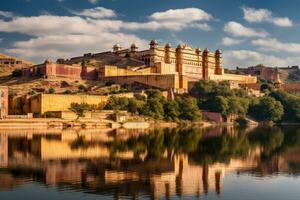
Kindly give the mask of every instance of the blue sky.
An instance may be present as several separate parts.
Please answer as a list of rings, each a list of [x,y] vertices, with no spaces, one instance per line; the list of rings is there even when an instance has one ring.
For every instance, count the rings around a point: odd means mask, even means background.
[[[133,41],[142,49],[147,48],[149,40],[155,38],[162,44],[169,42],[175,47],[180,43],[187,43],[194,47],[199,47],[203,49],[207,47],[212,51],[218,48],[222,49],[224,60],[223,65],[228,68],[234,68],[238,66],[248,66],[260,63],[272,66],[300,65],[300,17],[299,13],[300,7],[300,0],[1,0],[0,7],[0,52],[20,57],[37,62],[41,62],[48,58],[55,59],[59,57],[66,58],[90,52],[98,52],[110,50],[114,43],[119,43],[124,47],[128,47]]]

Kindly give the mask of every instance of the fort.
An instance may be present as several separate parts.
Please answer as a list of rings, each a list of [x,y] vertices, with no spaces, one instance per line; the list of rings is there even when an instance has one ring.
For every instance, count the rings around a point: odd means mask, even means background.
[[[88,53],[81,56],[68,59],[58,59],[56,63],[48,60],[41,64],[23,68],[22,71],[22,76],[26,78],[36,77],[51,78],[61,77],[66,78],[89,80],[112,81],[116,83],[128,83],[126,84],[136,83],[155,88],[167,90],[170,89],[185,91],[193,85],[193,83],[202,79],[207,80],[221,81],[225,80],[240,83],[256,83],[257,80],[255,76],[246,75],[226,74],[222,66],[222,53],[219,49],[211,53],[207,48],[202,51],[199,47],[195,49],[186,44],[179,44],[176,48],[172,48],[171,44],[160,45],[155,39],[150,42],[150,49],[140,51],[134,42],[129,48],[124,49],[118,44],[114,45],[111,51],[92,54]]]

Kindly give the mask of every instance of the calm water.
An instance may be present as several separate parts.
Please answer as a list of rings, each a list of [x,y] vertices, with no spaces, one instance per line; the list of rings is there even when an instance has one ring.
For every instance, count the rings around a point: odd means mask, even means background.
[[[224,199],[233,200],[237,199],[250,200],[256,199],[285,200],[300,199],[300,127],[274,127],[272,128],[259,128],[243,130],[237,130],[230,128],[217,128],[202,130],[198,128],[188,129],[171,129],[144,131],[138,130],[127,131],[123,130],[112,131],[98,130],[66,130],[62,132],[54,130],[40,131],[0,131],[0,200],[25,199],[31,200],[38,199],[60,199],[64,200],[73,199],[178,199]]]

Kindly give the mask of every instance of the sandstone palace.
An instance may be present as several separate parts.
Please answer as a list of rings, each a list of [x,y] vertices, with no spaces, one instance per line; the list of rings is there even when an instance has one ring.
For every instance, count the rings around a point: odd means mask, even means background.
[[[222,53],[219,49],[212,53],[208,49],[202,50],[198,48],[195,49],[190,46],[185,44],[181,44],[174,48],[169,44],[161,45],[155,40],[151,40],[149,49],[140,51],[134,42],[129,48],[122,48],[119,44],[115,44],[111,51],[93,54],[89,53],[79,57],[75,57],[68,59],[58,59],[55,63],[48,60],[41,64],[28,67],[22,69],[22,76],[28,78],[34,77],[55,78],[57,77],[89,80],[112,81],[116,83],[126,83],[128,84],[135,83],[159,89],[173,89],[176,91],[185,91],[193,85],[193,83],[201,79],[220,81],[226,80],[236,83],[256,83],[256,76],[225,74],[222,65]]]

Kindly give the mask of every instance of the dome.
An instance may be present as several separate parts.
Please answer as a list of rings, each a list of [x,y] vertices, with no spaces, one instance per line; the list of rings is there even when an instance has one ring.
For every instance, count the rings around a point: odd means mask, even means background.
[[[158,45],[158,44],[157,40],[154,39],[150,41],[150,45]]]
[[[132,43],[131,48],[138,48],[135,43]]]
[[[168,43],[164,46],[167,48],[171,48],[171,44],[169,43]]]
[[[196,48],[195,51],[197,52],[201,52],[201,49],[200,48]]]
[[[176,47],[179,49],[181,49],[185,46],[184,45],[180,44]]]
[[[207,53],[209,52],[209,49],[207,48],[205,48],[204,52]]]
[[[121,48],[120,44],[118,43],[114,45],[113,48]]]
[[[52,63],[52,62],[49,57],[48,59],[46,59],[44,63]]]
[[[222,51],[219,49],[217,49],[215,53],[218,54],[222,54]]]

